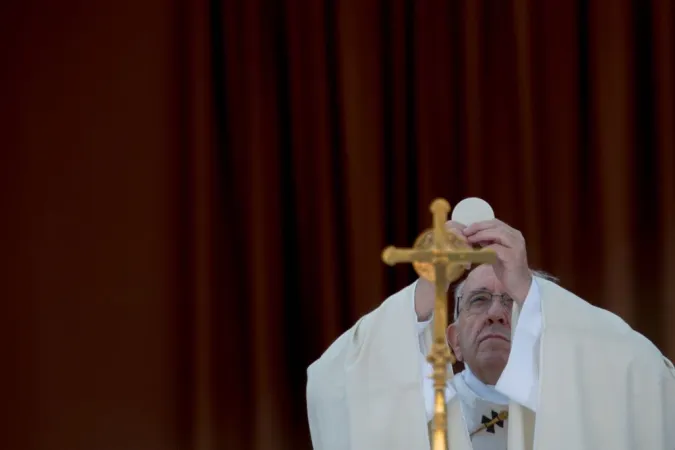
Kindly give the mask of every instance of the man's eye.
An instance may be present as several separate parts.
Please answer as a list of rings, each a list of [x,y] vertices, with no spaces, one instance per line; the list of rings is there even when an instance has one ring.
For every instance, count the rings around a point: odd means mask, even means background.
[[[489,297],[486,295],[480,294],[482,295],[478,295],[472,298],[471,303],[472,304],[480,304],[485,302],[489,300]]]

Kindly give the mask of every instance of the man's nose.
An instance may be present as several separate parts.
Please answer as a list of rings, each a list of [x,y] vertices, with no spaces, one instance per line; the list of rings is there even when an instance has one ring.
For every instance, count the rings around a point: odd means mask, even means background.
[[[493,300],[490,305],[487,315],[488,315],[487,319],[492,323],[499,322],[497,323],[506,324],[508,319],[507,314],[506,308],[503,307],[500,297],[493,297]]]

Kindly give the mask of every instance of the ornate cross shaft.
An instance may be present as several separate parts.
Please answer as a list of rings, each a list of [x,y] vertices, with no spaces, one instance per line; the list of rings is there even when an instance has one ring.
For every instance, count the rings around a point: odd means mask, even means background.
[[[389,265],[405,262],[410,262],[419,275],[435,284],[435,297],[433,327],[433,343],[427,359],[433,366],[434,394],[434,416],[432,426],[432,450],[447,450],[447,410],[445,400],[445,389],[448,378],[448,364],[454,364],[455,359],[446,341],[446,328],[448,324],[447,291],[449,284],[458,279],[466,269],[467,263],[494,263],[497,255],[490,249],[475,250],[460,239],[453,233],[448,231],[445,226],[450,208],[449,203],[444,199],[436,199],[431,203],[430,210],[433,215],[433,228],[425,231],[417,237],[413,248],[403,249],[390,246],[383,251],[382,260]]]

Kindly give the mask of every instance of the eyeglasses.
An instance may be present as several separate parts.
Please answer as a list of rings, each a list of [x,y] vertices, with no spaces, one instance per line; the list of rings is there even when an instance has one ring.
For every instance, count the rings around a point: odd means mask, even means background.
[[[477,291],[470,294],[466,302],[462,305],[461,309],[459,306],[461,302],[462,296],[458,296],[456,300],[457,308],[457,316],[463,311],[467,311],[471,315],[484,313],[488,311],[496,297],[499,300],[502,306],[509,310],[512,308],[513,300],[508,294],[493,294],[488,291]]]

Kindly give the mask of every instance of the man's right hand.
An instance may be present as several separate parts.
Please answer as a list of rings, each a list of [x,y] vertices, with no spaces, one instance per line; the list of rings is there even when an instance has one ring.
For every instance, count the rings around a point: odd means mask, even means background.
[[[419,323],[430,319],[434,309],[435,299],[435,284],[423,278],[420,278],[415,290],[415,309]],[[453,232],[457,237],[468,245],[470,245],[467,239],[462,232],[467,227],[460,223],[451,220],[446,222],[445,226],[447,230]],[[445,286],[447,291],[449,284]]]

